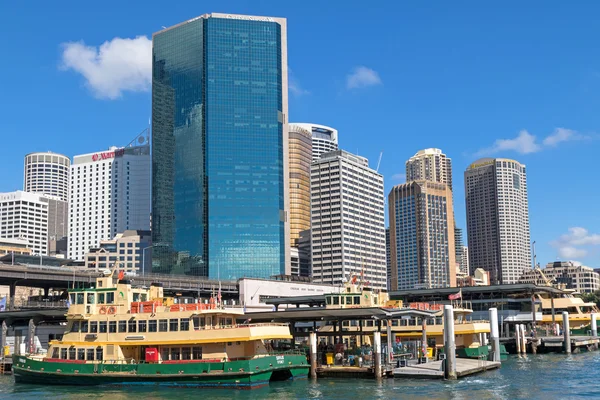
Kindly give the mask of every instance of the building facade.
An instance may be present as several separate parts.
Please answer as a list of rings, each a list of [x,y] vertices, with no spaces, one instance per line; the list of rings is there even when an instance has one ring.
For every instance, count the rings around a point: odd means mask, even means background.
[[[466,246],[462,246],[461,251],[461,272],[468,274],[469,274],[470,269],[469,260],[468,247]]]
[[[24,239],[14,239],[0,238],[0,256],[9,254],[16,255],[31,255],[31,250],[29,247],[29,241]]]
[[[414,181],[409,183],[395,186],[391,191],[388,197],[390,227],[391,263],[391,290],[397,290],[420,288],[438,288],[456,286],[456,271],[452,193],[448,184],[425,181]]]
[[[515,160],[499,158],[485,158],[472,163],[465,172],[465,189],[470,268],[482,268],[490,273],[491,284],[508,284],[517,283],[525,269],[531,268],[530,237],[526,167]]]
[[[406,162],[406,182],[416,181],[418,180],[435,182],[447,184],[450,190],[453,191],[452,178],[452,168],[451,159],[446,156],[440,149],[432,148],[420,150]]]
[[[290,123],[289,128],[289,170],[290,216],[290,246],[297,248],[300,232],[305,230],[310,229],[310,168],[312,160],[312,139],[311,132],[302,127]]]
[[[48,255],[48,228],[49,198],[44,195],[19,191],[0,194],[0,238],[5,239],[19,239],[27,241],[30,250],[32,255]]]
[[[385,289],[387,285],[385,241],[383,175],[368,167],[368,159],[339,150],[321,155],[311,166],[311,203],[312,225],[311,231],[312,251],[312,277],[315,282],[338,285],[355,275],[362,276],[372,287]]]
[[[233,280],[242,277],[265,277],[290,272],[288,137],[287,35],[285,18],[278,18],[214,13],[203,15],[153,34],[152,124],[153,128],[153,207],[152,215],[153,253],[153,271],[162,273],[194,275]]]
[[[148,230],[150,226],[151,193],[150,188],[151,164],[149,139],[145,136],[139,136],[133,145],[123,148],[112,147],[104,151],[75,156],[71,165],[68,242],[68,258],[82,262],[91,248],[99,247],[101,241],[113,239],[117,233],[127,230]]]
[[[387,289],[391,291],[391,271],[392,267],[391,260],[391,252],[390,233],[390,229],[389,227],[385,229],[386,243],[386,263],[387,273],[386,271],[387,279],[386,277],[387,283]]]
[[[69,202],[69,187],[70,159],[63,155],[50,152],[39,152],[27,154],[24,161],[24,180],[23,191],[28,192],[49,195],[57,198],[65,202]]]
[[[151,271],[151,235],[149,230],[127,230],[122,233],[117,234],[112,240],[101,240],[99,246],[95,248],[91,248],[85,257],[85,267],[99,271],[110,269],[116,264],[119,270],[122,270],[128,273],[142,275]]]
[[[541,273],[538,270],[530,269],[525,270],[520,279],[520,283],[532,283],[538,285],[546,285],[550,283],[554,285],[563,285],[567,289],[573,289],[581,293],[593,293],[600,290],[600,276],[593,268],[585,266],[569,261],[558,261],[548,263]]]
[[[295,126],[299,127],[311,132],[312,138],[312,161],[317,160],[322,154],[338,150],[338,131],[335,129],[327,126],[309,123],[294,123]]]

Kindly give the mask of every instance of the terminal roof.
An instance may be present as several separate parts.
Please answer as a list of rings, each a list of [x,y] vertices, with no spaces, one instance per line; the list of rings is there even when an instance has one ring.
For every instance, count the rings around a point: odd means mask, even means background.
[[[402,309],[393,309],[373,307],[365,308],[348,308],[340,309],[319,307],[321,308],[309,307],[303,308],[293,308],[281,311],[246,313],[246,317],[253,320],[251,322],[288,322],[342,320],[359,320],[370,319],[381,320],[396,319],[404,317],[413,317],[417,316],[430,317],[435,316],[438,311],[427,311],[404,308]]]

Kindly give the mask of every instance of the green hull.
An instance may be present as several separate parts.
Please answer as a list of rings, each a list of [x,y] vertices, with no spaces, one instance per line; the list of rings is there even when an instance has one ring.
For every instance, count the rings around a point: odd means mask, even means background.
[[[87,386],[100,385],[138,385],[149,384],[184,387],[188,386],[199,387],[222,387],[246,389],[264,386],[273,380],[280,380],[305,378],[309,370],[306,357],[301,355],[276,355],[254,359],[224,362],[191,362],[152,364],[148,363],[134,364],[118,364],[102,363],[98,364],[71,362],[38,361],[24,357],[17,357],[13,366],[13,371],[16,383],[28,383],[50,385],[83,385]]]
[[[490,346],[481,346],[476,348],[462,348],[456,350],[457,356],[461,358],[481,359],[488,360],[489,358]],[[500,346],[500,356],[502,362],[508,359],[508,353],[505,347],[502,343]]]

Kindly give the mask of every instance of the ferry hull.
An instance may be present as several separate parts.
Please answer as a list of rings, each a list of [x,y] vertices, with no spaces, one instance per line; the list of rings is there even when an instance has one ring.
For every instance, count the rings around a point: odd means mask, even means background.
[[[38,361],[23,357],[19,357],[13,369],[16,383],[22,383],[46,385],[103,386],[155,385],[177,387],[202,387],[250,389],[266,386],[273,380],[298,379],[307,377],[309,367],[304,356],[278,356],[284,359],[273,356],[250,360],[213,363],[142,364],[90,364]]]

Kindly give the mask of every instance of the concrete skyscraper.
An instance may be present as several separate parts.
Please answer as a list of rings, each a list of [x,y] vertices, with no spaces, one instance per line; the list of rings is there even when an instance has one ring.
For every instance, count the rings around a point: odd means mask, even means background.
[[[317,160],[312,163],[311,170],[312,256],[312,275],[314,281],[329,284],[338,285],[353,275],[363,275],[373,288],[386,289],[386,263],[383,176],[368,166],[368,159],[340,150],[324,154]]]
[[[465,172],[465,186],[469,263],[471,268],[482,268],[490,273],[491,283],[508,284],[517,283],[524,270],[531,268],[530,233],[527,189],[526,166],[514,160],[499,158],[483,158],[471,164]]]
[[[51,152],[27,153],[24,163],[24,181],[23,190],[27,192],[42,194],[53,196],[64,202],[69,202],[69,185],[70,159],[63,155]]]
[[[420,150],[412,157],[406,161],[406,182],[421,180],[448,184],[449,190],[453,191],[452,180],[452,170],[451,159],[446,156],[440,149],[432,148]]]
[[[427,181],[413,181],[408,183],[395,186],[389,194],[388,199],[390,229],[391,259],[391,289],[434,288],[456,286],[456,270],[452,192],[447,184]]]
[[[335,129],[327,126],[309,123],[294,123],[295,126],[303,128],[312,133],[312,157],[313,161],[318,159],[322,154],[338,150],[338,131]]]
[[[309,229],[311,225],[310,204],[310,179],[312,156],[312,137],[311,132],[302,127],[290,123],[289,128],[289,150],[290,218],[290,245],[293,247],[298,247],[298,240],[302,231]]]
[[[153,209],[152,214],[153,272],[194,275],[233,280],[242,277],[267,277],[290,272],[289,194],[287,44],[286,19],[269,17],[214,13],[202,15],[153,34],[152,124],[153,132]]]
[[[150,186],[151,164],[149,138],[143,134],[127,147],[123,148],[112,147],[104,151],[75,156],[71,165],[68,244],[68,258],[81,261],[90,248],[99,246],[101,240],[112,240],[116,234],[129,230],[147,230],[150,226],[150,213],[151,205]],[[138,252],[132,252],[131,257],[142,257],[137,248]]]

